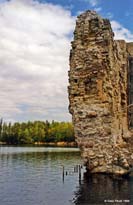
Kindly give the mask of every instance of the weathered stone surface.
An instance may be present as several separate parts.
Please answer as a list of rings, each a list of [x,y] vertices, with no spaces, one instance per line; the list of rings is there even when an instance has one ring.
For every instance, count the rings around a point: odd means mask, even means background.
[[[128,127],[127,104],[127,82],[128,60],[128,56],[133,54],[133,43],[127,43],[123,40],[118,40],[116,41],[112,38],[114,37],[109,20],[101,18],[95,11],[87,11],[79,16],[77,19],[76,26],[74,33],[74,40],[72,43],[72,48],[70,53],[69,90],[69,98],[70,104],[69,109],[73,120],[75,132],[75,136],[79,146],[81,149],[85,165],[90,172],[103,172],[124,174],[129,172],[133,161],[132,157],[133,147],[132,133]]]

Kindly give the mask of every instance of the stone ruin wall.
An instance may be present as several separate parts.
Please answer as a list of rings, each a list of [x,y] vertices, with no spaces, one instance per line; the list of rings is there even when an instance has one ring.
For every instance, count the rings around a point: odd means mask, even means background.
[[[127,43],[123,40],[114,40],[114,37],[109,20],[101,18],[95,11],[87,11],[79,16],[77,19],[76,26],[74,33],[74,38],[70,55],[69,88],[68,87],[69,95],[69,100],[70,104],[69,109],[73,120],[76,140],[80,148],[85,165],[90,172],[95,173],[99,172],[124,174],[129,173],[133,161],[132,134],[129,130],[128,126],[127,103],[127,83],[128,61],[128,56],[133,54],[133,43]]]

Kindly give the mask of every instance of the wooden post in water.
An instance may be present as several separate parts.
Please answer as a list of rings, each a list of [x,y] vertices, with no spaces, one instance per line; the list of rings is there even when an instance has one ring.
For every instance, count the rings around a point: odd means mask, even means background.
[[[75,167],[74,165],[74,173],[78,173],[79,166],[78,168],[78,166],[80,165],[76,165]]]
[[[64,166],[62,166],[62,178],[64,184]]]
[[[79,170],[79,183],[81,183],[81,165],[78,166]]]
[[[76,171],[78,174],[78,165],[76,165]]]

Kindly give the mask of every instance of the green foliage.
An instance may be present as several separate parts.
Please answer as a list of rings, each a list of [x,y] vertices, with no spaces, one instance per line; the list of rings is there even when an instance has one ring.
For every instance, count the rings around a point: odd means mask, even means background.
[[[72,123],[68,122],[58,122],[52,121],[51,123],[47,121],[43,122],[44,121],[37,121],[31,122],[31,121],[19,123],[19,122],[13,123],[15,124],[7,123],[3,122],[2,118],[0,121],[0,141],[5,142],[8,144],[32,144],[38,142],[63,142],[61,141],[67,142],[71,142],[75,141],[74,136],[74,132]]]

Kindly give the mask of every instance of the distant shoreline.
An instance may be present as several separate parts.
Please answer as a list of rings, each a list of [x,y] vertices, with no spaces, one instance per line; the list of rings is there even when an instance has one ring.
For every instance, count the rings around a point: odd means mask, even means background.
[[[77,147],[77,143],[75,142],[36,142],[34,143],[29,145],[41,145],[49,146],[64,147]],[[9,144],[5,142],[0,142],[0,145],[18,145],[16,146],[21,145],[28,145],[30,144]]]
[[[77,146],[77,143],[75,142],[36,142],[33,144],[38,145],[44,145],[57,146],[71,146],[69,147]]]

